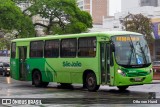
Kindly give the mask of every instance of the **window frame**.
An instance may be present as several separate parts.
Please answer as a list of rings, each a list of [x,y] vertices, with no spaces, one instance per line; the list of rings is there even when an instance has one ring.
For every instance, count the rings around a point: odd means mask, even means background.
[[[14,59],[16,58],[16,42],[12,42],[11,45],[11,58],[15,58]],[[15,50],[14,54],[15,52],[14,57],[12,56],[13,54],[13,48],[12,47],[14,43],[15,45]]]
[[[60,40],[58,39],[53,39],[49,40],[45,40],[44,47],[44,58],[58,58],[60,55]],[[58,41],[59,45],[58,43],[58,56],[46,56],[46,42],[48,41],[53,41],[51,42],[56,41]],[[52,49],[53,49],[53,48],[52,47]],[[53,55],[54,55],[54,54],[53,53]]]
[[[92,37],[80,37],[78,38],[78,47],[77,48],[78,48],[77,57],[79,57],[79,58],[93,58],[97,56],[97,39],[96,36],[92,36]],[[87,39],[87,40],[91,40],[90,38],[95,38],[95,46],[92,47],[93,49],[95,48],[96,49],[96,51],[95,51],[95,56],[90,56],[88,55],[88,56],[80,56],[79,53],[80,52],[80,47],[79,46],[80,45],[80,39]],[[83,48],[87,48],[87,47],[83,47]],[[88,47],[88,48],[91,48],[91,47]],[[81,48],[82,48],[82,47]]]
[[[77,57],[77,56],[77,41],[78,43],[77,38],[64,38],[66,39],[61,39],[60,44],[60,57],[63,58],[73,58]],[[73,56],[65,56],[63,55],[62,57],[62,48],[63,50],[62,45],[63,40],[75,40],[76,43],[75,44],[76,46],[74,47],[75,49],[75,55]],[[72,47],[67,47],[70,48]]]
[[[42,58],[44,57],[44,41],[42,40],[37,40],[35,41],[31,41],[30,43],[29,56],[31,58]],[[42,46],[43,44],[42,49],[41,52],[42,50],[42,56],[40,57],[36,56],[36,57],[35,56],[31,56],[31,44],[34,42],[42,42],[43,43]]]

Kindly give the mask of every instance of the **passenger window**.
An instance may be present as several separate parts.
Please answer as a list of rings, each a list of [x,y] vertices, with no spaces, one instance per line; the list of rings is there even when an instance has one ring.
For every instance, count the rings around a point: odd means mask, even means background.
[[[30,48],[30,57],[43,57],[43,41],[33,41],[32,43],[31,41]]]
[[[78,47],[78,56],[81,57],[95,57],[96,55],[96,37],[82,37],[84,38],[79,38]]]
[[[77,43],[77,39],[63,39],[61,42],[61,57],[76,57]]]
[[[45,43],[45,45],[44,56],[48,58],[51,57],[59,57],[59,40],[47,40]]]

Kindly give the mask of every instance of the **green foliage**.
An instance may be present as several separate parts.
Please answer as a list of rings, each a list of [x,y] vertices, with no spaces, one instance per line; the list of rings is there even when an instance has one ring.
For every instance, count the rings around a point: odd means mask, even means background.
[[[66,33],[71,33],[69,32],[76,33],[80,33],[86,31],[87,31],[87,27],[86,24],[85,24],[81,22],[77,22],[79,21],[75,22],[71,24],[70,23],[67,27],[68,31],[67,29],[68,32]]]
[[[0,34],[1,32],[0,39],[0,48],[5,48],[9,49],[10,41],[15,38],[18,38],[31,37],[35,36],[35,32],[33,24],[31,18],[23,14],[19,7],[16,6],[15,3],[10,0],[0,0]]]
[[[15,28],[19,28],[20,26],[19,19],[17,22],[17,18],[18,20],[21,16],[22,17],[21,11],[20,11],[18,7],[17,8],[13,2],[10,2],[10,0],[1,0],[0,3],[0,14],[1,12],[0,17],[0,28],[11,30]]]
[[[48,19],[49,21],[47,25],[42,23],[35,23],[35,26],[37,26],[37,25],[45,27],[46,31],[45,29],[46,34],[59,34],[74,33],[78,33],[87,31],[87,27],[88,28],[92,27],[92,18],[88,12],[82,11],[77,7],[76,0],[38,0],[28,9],[31,13],[31,17],[32,16],[39,14],[42,18]]]
[[[19,7],[16,6],[14,2],[11,2],[11,0],[0,0],[0,30],[5,29],[3,30],[7,30],[11,32],[14,30],[17,30],[18,32],[19,33],[15,36],[19,38],[22,37],[31,37],[35,35],[34,27],[31,20],[28,16],[23,15]]]
[[[31,6],[23,11],[23,13],[31,17],[34,16],[38,15],[45,19],[49,19],[48,24],[38,23],[33,24],[36,26],[40,26],[44,27],[44,30],[46,34],[62,34],[73,33],[77,33],[86,32],[87,30],[87,28],[91,28],[92,26],[92,19],[91,15],[87,12],[86,11],[82,11],[77,7],[76,0],[26,0],[31,3]],[[23,2],[23,3],[27,1],[25,0],[11,0],[18,4]],[[27,13],[29,12],[30,14]]]
[[[14,30],[13,32],[8,32],[8,30],[1,30],[0,32],[1,32],[1,35],[0,35],[0,51],[1,49],[8,49],[9,50],[10,49],[10,43],[12,39],[14,39],[15,38],[15,35],[14,34],[16,33]],[[7,32],[8,32],[8,33]]]
[[[85,11],[81,11],[79,10],[75,13],[77,13],[76,16],[79,21],[86,24],[87,27],[91,28],[92,26],[92,19],[91,15],[87,12]]]
[[[30,17],[26,16],[23,16],[21,20],[21,27],[19,29],[19,38],[21,38],[34,37],[35,35],[35,31],[33,23]]]
[[[122,23],[125,28],[126,31],[131,31],[140,33],[144,35],[147,40],[148,41],[153,40],[152,33],[151,35],[152,31],[152,24],[149,18],[148,18],[141,14],[134,14],[136,15],[132,14],[130,14],[124,18],[123,23]]]

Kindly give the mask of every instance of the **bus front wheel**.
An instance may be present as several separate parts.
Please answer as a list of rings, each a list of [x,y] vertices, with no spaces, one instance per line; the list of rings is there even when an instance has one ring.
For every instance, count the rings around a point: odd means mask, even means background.
[[[37,87],[47,87],[49,83],[50,82],[42,82],[42,77],[40,72],[36,70],[35,72],[34,70],[32,77],[32,81],[36,88]]]
[[[91,73],[88,73],[86,77],[86,82],[85,80],[86,83],[85,84],[86,88],[90,91],[97,91],[99,89],[100,85],[97,85],[97,82],[96,77],[94,73],[90,72]]]
[[[117,86],[120,91],[124,91],[130,86]]]

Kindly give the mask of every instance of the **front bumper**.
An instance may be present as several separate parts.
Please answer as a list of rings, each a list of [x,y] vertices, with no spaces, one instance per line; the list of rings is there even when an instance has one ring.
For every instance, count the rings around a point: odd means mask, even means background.
[[[150,84],[152,82],[153,74],[150,74],[146,76],[132,77],[123,77],[125,76],[118,75],[118,78],[115,79],[115,86],[126,86],[135,85],[146,84]]]

